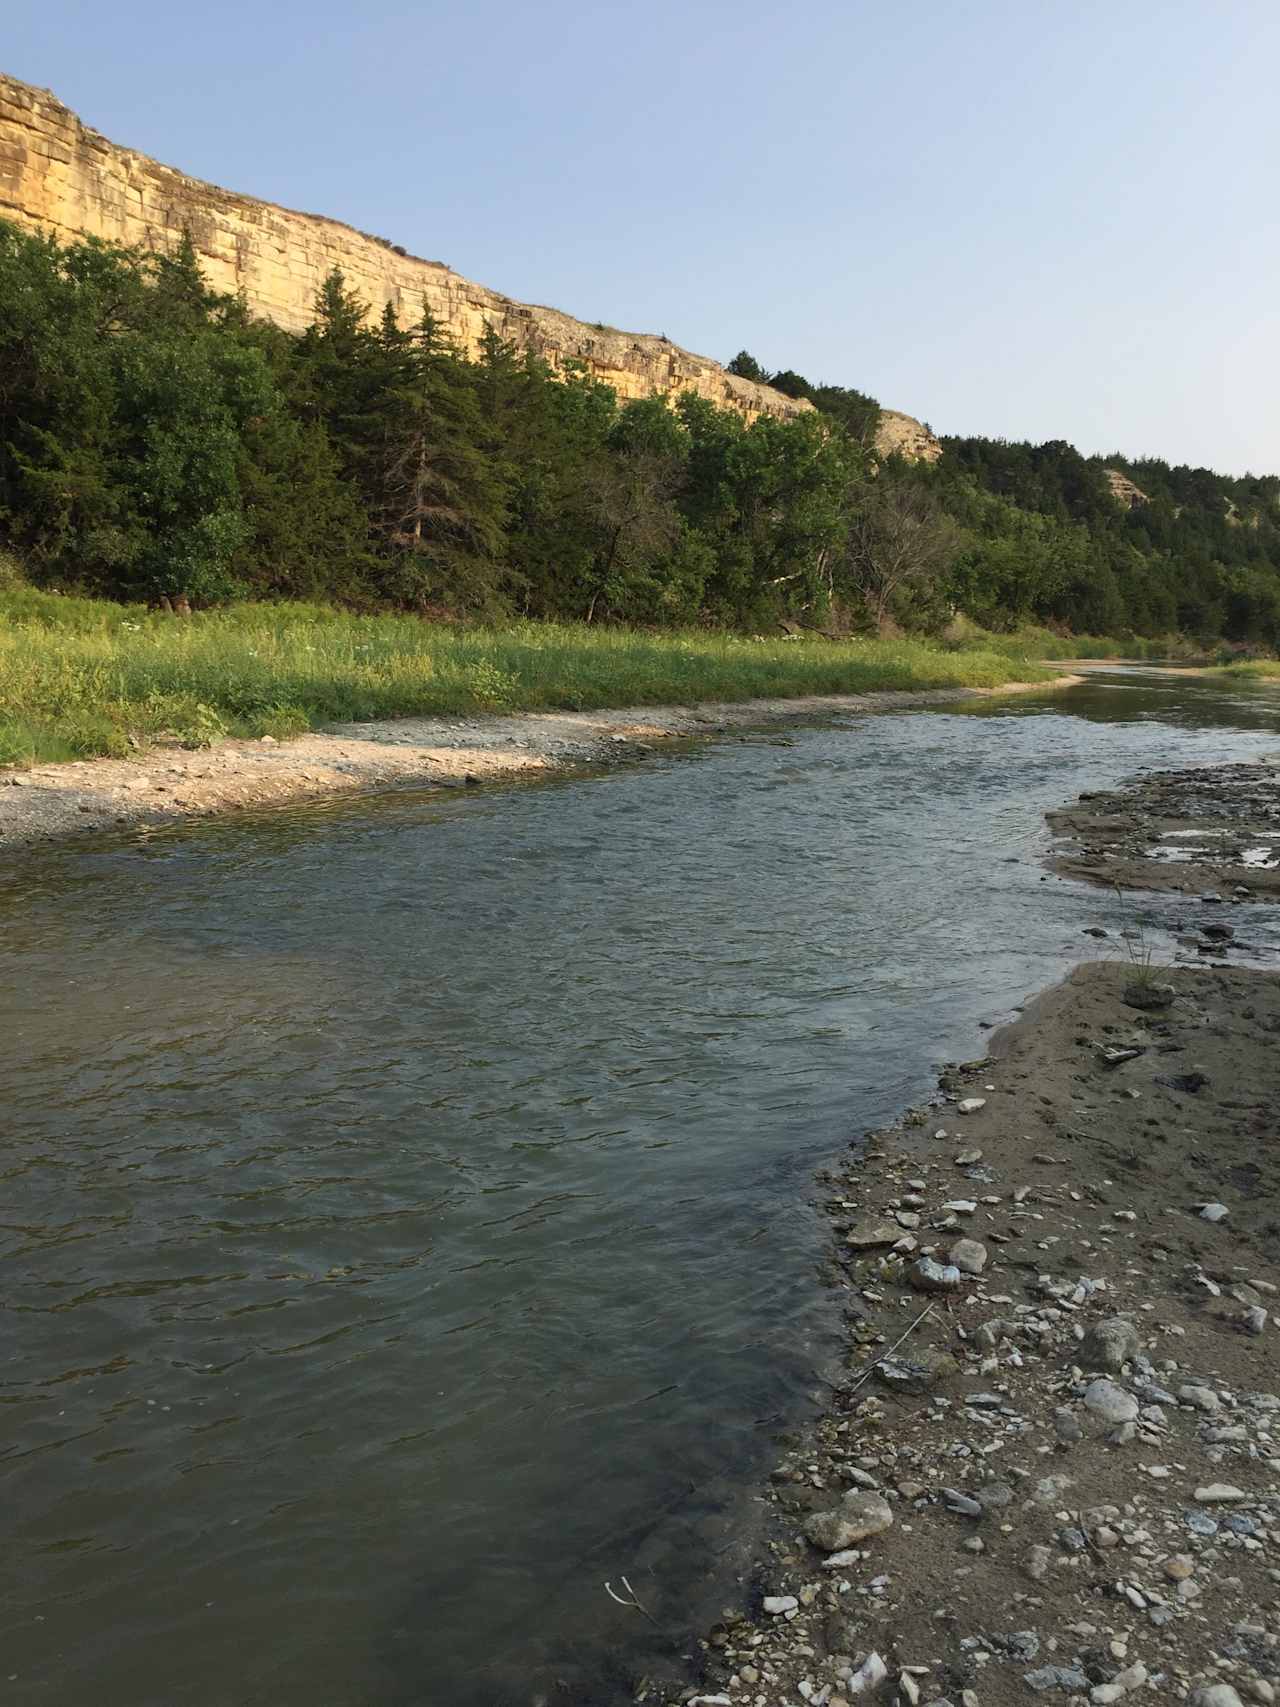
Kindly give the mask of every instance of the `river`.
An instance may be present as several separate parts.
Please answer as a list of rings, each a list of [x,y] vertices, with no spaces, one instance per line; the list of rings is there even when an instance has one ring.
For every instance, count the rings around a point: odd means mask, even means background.
[[[1098,947],[1082,927],[1122,922],[1107,895],[1044,875],[1044,809],[1141,768],[1280,752],[1280,687],[1106,669],[1057,693],[849,719],[673,752],[607,774],[467,794],[407,793],[94,840],[0,865],[2,1119],[0,1473],[6,1525],[3,1654],[10,1699],[120,1707],[477,1707],[551,1699],[623,1702],[634,1673],[671,1661],[726,1597],[755,1486],[834,1352],[835,1307],[817,1279],[823,1248],[815,1169],[928,1088],[939,1061],[980,1053],[981,1029]],[[609,1600],[624,1574],[655,1621]],[[1166,896],[1147,907],[1153,931],[1178,903]]]

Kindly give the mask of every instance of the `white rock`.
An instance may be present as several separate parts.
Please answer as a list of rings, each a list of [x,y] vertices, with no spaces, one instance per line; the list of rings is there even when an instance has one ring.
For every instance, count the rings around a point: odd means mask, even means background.
[[[1228,1207],[1218,1202],[1207,1202],[1198,1206],[1200,1218],[1212,1223],[1220,1222],[1230,1214]]]
[[[864,1693],[875,1689],[888,1676],[886,1664],[878,1653],[872,1652],[866,1658],[842,1688],[844,1694],[851,1695]]]
[[[944,1211],[956,1214],[973,1215],[976,1211],[977,1205],[976,1200],[958,1199],[944,1203],[942,1207]]]
[[[1204,1386],[1193,1384],[1187,1384],[1178,1389],[1177,1396],[1180,1402],[1207,1414],[1213,1414],[1220,1409],[1220,1401],[1216,1392]]]
[[[796,1597],[787,1595],[781,1596],[766,1596],[762,1603],[764,1612],[777,1616],[796,1611],[799,1604]]]
[[[1133,1421],[1138,1417],[1140,1409],[1137,1398],[1109,1380],[1099,1379],[1091,1383],[1084,1394],[1084,1405],[1095,1415],[1110,1424],[1119,1425]]]
[[[969,1275],[978,1275],[982,1273],[988,1260],[987,1246],[978,1241],[962,1237],[952,1245],[948,1253],[948,1263]]]
[[[1195,1500],[1200,1503],[1233,1503],[1245,1501],[1250,1497],[1243,1491],[1231,1485],[1216,1483],[1195,1489]]]
[[[1189,1707],[1243,1707],[1239,1694],[1230,1684],[1219,1683],[1200,1687],[1193,1691],[1189,1698]]]
[[[959,1113],[967,1115],[977,1112],[986,1106],[986,1099],[981,1097],[972,1097],[960,1101],[957,1106]]]

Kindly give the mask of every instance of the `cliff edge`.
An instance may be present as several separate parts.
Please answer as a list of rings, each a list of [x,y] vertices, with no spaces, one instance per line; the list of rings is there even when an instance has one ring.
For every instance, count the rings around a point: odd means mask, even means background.
[[[576,363],[627,399],[690,391],[753,418],[763,413],[790,418],[812,405],[729,373],[719,363],[680,348],[663,337],[589,325],[556,310],[521,303],[462,277],[442,263],[422,260],[387,242],[324,216],[301,213],[210,185],[112,142],[88,127],[51,93],[0,74],[0,216],[67,241],[91,235],[116,244],[165,251],[188,231],[210,284],[220,291],[243,294],[252,312],[296,332],[311,322],[316,291],[335,266],[377,316],[389,302],[404,325],[417,319],[424,301],[467,354],[475,356],[485,326],[544,359],[555,372]],[[942,454],[931,434],[911,418],[886,410],[880,448],[910,455]]]

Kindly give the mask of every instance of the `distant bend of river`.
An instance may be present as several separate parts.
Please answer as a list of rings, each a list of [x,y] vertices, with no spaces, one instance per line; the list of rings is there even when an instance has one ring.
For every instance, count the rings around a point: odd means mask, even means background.
[[[1117,923],[1106,895],[1043,876],[1044,809],[1145,766],[1232,760],[1280,751],[1280,690],[1103,670],[1077,689],[953,709],[880,714],[716,744],[609,774],[467,795],[403,794],[100,840],[0,865],[2,952],[0,1495],[6,1516],[3,1666],[12,1700],[125,1707],[488,1707],[497,1702],[628,1700],[627,1677],[669,1661],[734,1590],[724,1577],[752,1490],[835,1348],[833,1299],[820,1288],[814,1168],[927,1089],[939,1061],[977,1053],[979,1028],[1097,949],[1081,927]],[[603,1588],[625,1574],[663,1629],[616,1605]]]

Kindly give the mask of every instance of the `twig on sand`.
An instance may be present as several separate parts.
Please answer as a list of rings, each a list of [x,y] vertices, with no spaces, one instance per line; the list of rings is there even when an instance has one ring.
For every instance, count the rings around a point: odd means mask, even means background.
[[[935,1301],[927,1305],[893,1344],[884,1351],[860,1374],[847,1391],[851,1393],[857,1390],[871,1375],[879,1364],[897,1350],[915,1329],[935,1308]]]
[[[655,1627],[659,1627],[657,1621],[643,1604],[639,1600],[626,1575],[620,1577],[620,1581],[631,1599],[624,1599],[614,1592],[610,1582],[606,1581],[604,1585],[606,1592],[616,1603],[622,1606],[639,1610]]]

